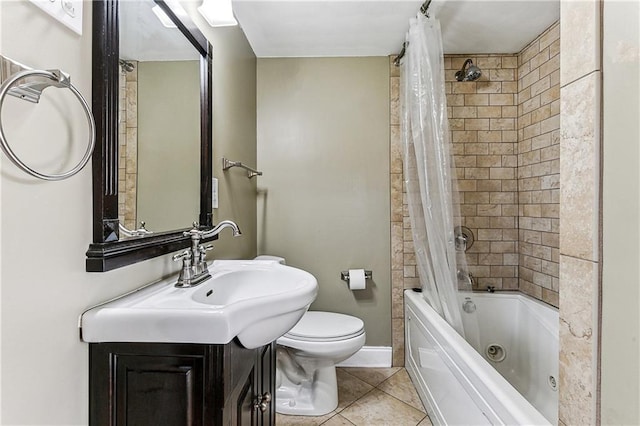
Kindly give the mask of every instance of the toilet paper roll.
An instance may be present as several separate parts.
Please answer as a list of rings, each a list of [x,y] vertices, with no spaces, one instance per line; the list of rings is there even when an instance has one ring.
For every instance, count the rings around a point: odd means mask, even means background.
[[[349,269],[349,290],[362,290],[366,288],[365,273],[364,269]]]

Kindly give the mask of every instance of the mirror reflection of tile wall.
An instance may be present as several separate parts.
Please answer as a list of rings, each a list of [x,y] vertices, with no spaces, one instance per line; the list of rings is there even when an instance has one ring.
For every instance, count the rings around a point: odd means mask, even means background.
[[[119,85],[119,133],[118,137],[119,143],[118,206],[118,213],[119,221],[128,229],[138,229],[136,208],[137,188],[137,85],[138,63],[134,61],[128,61],[134,65],[132,71],[126,71],[120,66]]]

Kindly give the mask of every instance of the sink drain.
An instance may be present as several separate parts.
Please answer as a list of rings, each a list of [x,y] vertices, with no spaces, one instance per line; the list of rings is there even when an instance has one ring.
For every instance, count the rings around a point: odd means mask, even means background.
[[[486,347],[485,353],[488,359],[495,362],[502,362],[506,357],[506,351],[501,345],[497,344],[491,344]]]

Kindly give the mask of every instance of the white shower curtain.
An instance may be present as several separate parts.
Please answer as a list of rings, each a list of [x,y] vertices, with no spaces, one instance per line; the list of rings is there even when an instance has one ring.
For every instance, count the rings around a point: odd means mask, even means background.
[[[410,217],[417,264],[423,296],[442,317],[464,337],[464,333],[457,296],[458,288],[458,270],[467,270],[463,255],[456,256],[454,228],[459,217],[455,171],[450,153],[450,144],[444,80],[443,53],[439,20],[420,15],[412,21],[407,38],[408,45],[401,67],[401,96],[402,134],[404,149],[404,170]]]

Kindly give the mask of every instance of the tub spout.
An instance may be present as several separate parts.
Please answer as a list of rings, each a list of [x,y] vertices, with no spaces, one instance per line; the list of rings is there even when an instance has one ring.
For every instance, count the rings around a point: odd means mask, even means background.
[[[475,286],[475,281],[474,277],[471,272],[468,272],[464,270],[460,269],[457,272],[457,278],[459,283],[464,283],[465,286],[469,284],[469,289],[472,290]]]

